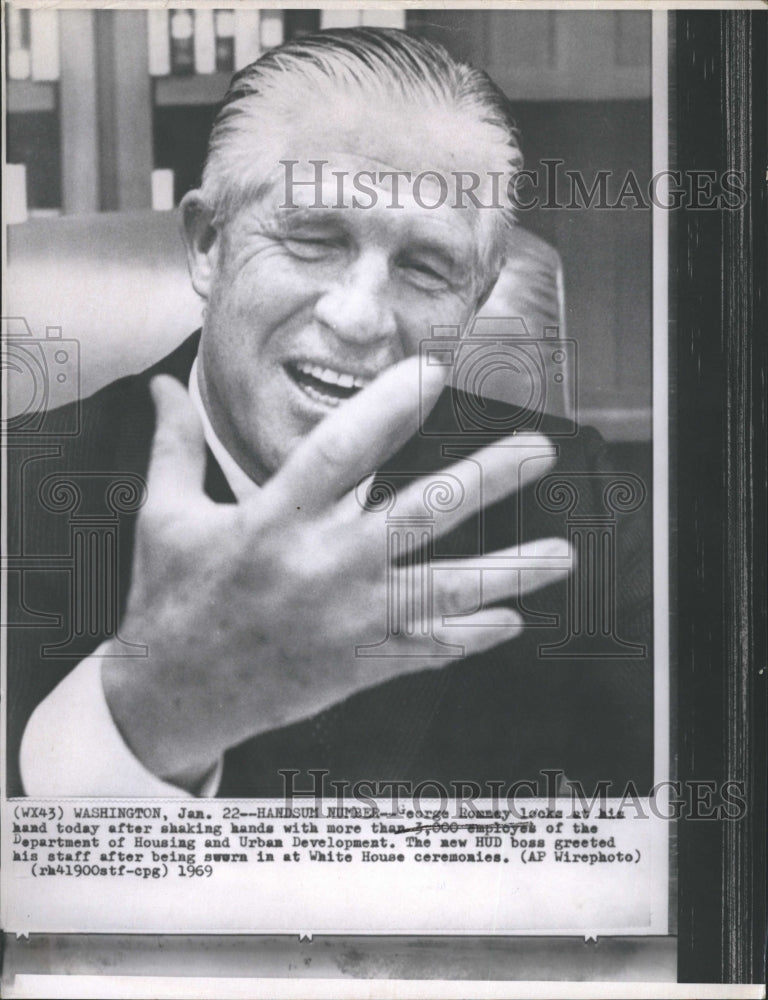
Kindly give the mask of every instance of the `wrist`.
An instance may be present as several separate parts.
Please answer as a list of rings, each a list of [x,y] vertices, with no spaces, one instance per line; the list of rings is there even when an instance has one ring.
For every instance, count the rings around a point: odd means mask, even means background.
[[[225,747],[207,740],[194,725],[180,720],[173,692],[163,690],[160,671],[147,659],[140,660],[112,655],[108,643],[102,653],[101,676],[104,699],[118,733],[130,751],[145,768],[160,779],[195,795],[200,793],[219,766]]]

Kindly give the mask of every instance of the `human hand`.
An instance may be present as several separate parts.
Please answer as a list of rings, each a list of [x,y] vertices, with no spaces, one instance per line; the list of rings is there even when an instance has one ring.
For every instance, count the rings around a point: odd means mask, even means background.
[[[385,516],[362,507],[353,487],[399,449],[417,431],[419,416],[433,405],[443,387],[443,374],[411,358],[393,367],[316,426],[252,500],[236,505],[217,505],[204,494],[205,446],[199,419],[184,387],[165,375],[152,380],[158,422],[148,474],[148,499],[137,520],[132,585],[120,637],[149,647],[146,660],[105,656],[102,674],[106,698],[123,737],[142,762],[157,775],[185,787],[194,787],[226,749],[248,738],[309,717],[355,693],[401,675],[446,664],[460,645],[468,656],[510,639],[521,630],[521,617],[508,607],[478,607],[478,570],[483,567],[482,600],[491,604],[541,587],[565,575],[563,559],[520,572],[538,558],[569,553],[564,540],[549,539],[471,560],[434,561],[429,629],[398,634],[386,657],[356,655],[356,649],[376,643],[387,630],[388,587],[406,570],[388,561]],[[472,456],[484,474],[466,477],[466,462],[410,483],[397,498],[399,516],[421,515],[425,490],[448,474],[458,477],[465,488],[461,506],[434,514],[433,533],[442,535],[477,510],[536,479],[552,466],[552,449],[541,435],[516,435],[513,447],[490,446]],[[432,635],[446,643],[446,656],[436,656]]]

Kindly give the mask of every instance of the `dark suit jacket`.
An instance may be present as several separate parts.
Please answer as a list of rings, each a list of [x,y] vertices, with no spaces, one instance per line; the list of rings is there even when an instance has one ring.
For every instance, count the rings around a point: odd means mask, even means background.
[[[556,584],[526,598],[521,606],[530,625],[522,636],[479,656],[383,684],[302,722],[248,741],[227,754],[221,796],[283,795],[282,769],[298,770],[295,787],[310,787],[309,769],[328,770],[327,780],[441,782],[539,782],[544,795],[542,769],[559,771],[590,788],[604,779],[616,790],[629,779],[646,789],[652,781],[651,558],[650,499],[631,475],[619,486],[597,432],[582,428],[574,435],[560,422],[529,413],[514,426],[540,425],[558,448],[558,463],[547,481],[482,512],[436,543],[436,556],[489,552],[525,539],[570,535],[582,549],[579,571],[569,585]],[[8,758],[10,794],[22,794],[18,770],[18,745],[31,712],[62,678],[113,629],[129,589],[136,508],[154,430],[154,412],[148,390],[150,376],[164,371],[186,382],[200,335],[195,335],[147,372],[117,381],[79,404],[49,413],[41,424],[13,432],[9,440],[9,621]],[[420,473],[450,464],[444,444],[479,446],[499,431],[478,439],[465,434],[466,397],[447,389],[425,426],[428,433],[418,435],[380,472]],[[209,453],[206,490],[218,502],[235,502],[220,469]],[[490,425],[500,428],[511,411],[502,404],[489,403]]]

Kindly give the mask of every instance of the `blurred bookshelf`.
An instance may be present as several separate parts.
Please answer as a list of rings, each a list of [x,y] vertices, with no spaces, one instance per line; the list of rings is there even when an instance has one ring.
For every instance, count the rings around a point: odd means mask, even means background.
[[[56,11],[20,9],[7,7],[5,24],[7,89],[6,94],[7,123],[6,144],[8,161],[24,166],[15,173],[11,184],[18,188],[19,197],[32,203],[37,214],[48,214],[58,210],[61,202],[60,139],[61,135],[59,86],[60,66],[59,20]]]
[[[198,178],[210,126],[233,73],[276,45],[326,27],[365,23],[404,27],[405,14],[394,11],[291,9],[108,9],[34,10],[6,4],[7,163],[17,165],[18,207],[10,214],[14,222],[43,213],[81,214],[97,211],[173,207]]]
[[[59,211],[65,214],[139,208],[171,208],[197,180],[205,150],[206,136],[233,73],[273,46],[323,28],[364,24],[405,28],[445,44],[455,55],[482,66],[517,101],[632,99],[647,97],[650,89],[649,30],[638,15],[614,10],[595,11],[588,20],[566,11],[456,11],[418,8],[413,10],[302,9],[24,9],[6,3],[7,161],[26,168],[26,199],[29,213]],[[153,171],[166,171],[160,184]]]

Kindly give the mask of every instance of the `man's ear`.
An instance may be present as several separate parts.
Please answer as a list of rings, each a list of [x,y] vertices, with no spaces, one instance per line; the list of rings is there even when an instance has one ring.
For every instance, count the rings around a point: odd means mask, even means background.
[[[192,284],[196,292],[206,301],[209,296],[213,277],[217,267],[220,248],[220,231],[214,224],[214,213],[210,206],[204,201],[199,190],[194,190],[187,193],[181,201],[182,224],[188,264]]]

